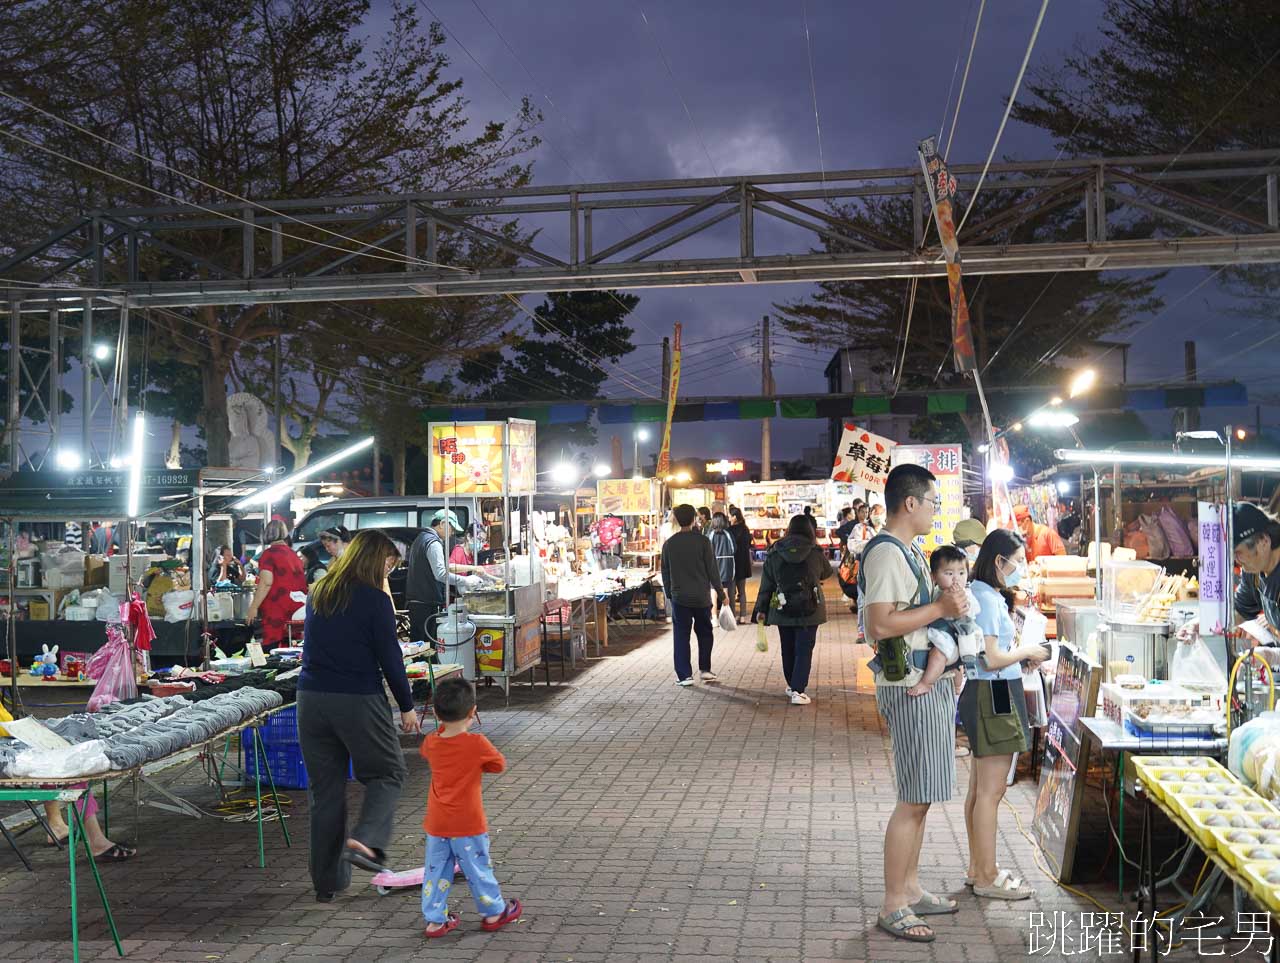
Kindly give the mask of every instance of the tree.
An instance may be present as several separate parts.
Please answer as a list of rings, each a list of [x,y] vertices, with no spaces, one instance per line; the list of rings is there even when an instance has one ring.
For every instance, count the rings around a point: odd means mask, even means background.
[[[1280,97],[1280,21],[1270,0],[1233,0],[1227,4],[1198,0],[1107,0],[1103,13],[1102,43],[1092,51],[1077,49],[1057,63],[1038,69],[1027,85],[1027,94],[1013,107],[1013,118],[1049,131],[1065,153],[1081,156],[1165,154],[1280,147],[1280,122],[1273,107]],[[1177,181],[1173,189],[1265,221],[1266,178],[1260,176],[1225,189],[1211,182]],[[1280,280],[1273,265],[1233,265],[1219,276],[1233,292],[1251,300],[1258,309],[1271,314]],[[1146,224],[1159,223],[1159,214],[1145,217]],[[1192,217],[1207,219],[1203,210],[1193,210]],[[1215,222],[1230,227],[1226,215]],[[1177,207],[1167,197],[1160,203]]]
[[[173,0],[122,0],[92,5],[70,0],[33,0],[12,5],[0,49],[0,87],[103,138],[244,197],[279,199],[363,193],[514,187],[528,182],[529,166],[518,161],[538,140],[529,133],[539,116],[526,104],[512,121],[471,128],[460,80],[448,78],[443,29],[420,23],[414,3],[396,0],[385,35],[375,42],[367,34],[368,0]],[[3,142],[4,164],[0,164],[0,212],[13,250],[49,235],[57,226],[92,209],[167,204],[154,190],[203,206],[227,200],[220,192],[130,155],[7,100],[0,107],[2,128],[73,159],[65,161],[8,137]],[[212,463],[227,460],[226,381],[243,346],[292,331],[261,304],[247,307],[154,312],[157,334],[166,339],[170,357],[199,373],[202,423]],[[148,249],[140,269],[150,278],[204,278],[215,264],[234,271],[241,254],[240,227],[165,238],[192,258]],[[288,232],[311,241],[333,241],[318,230],[294,224]],[[270,258],[268,235],[255,233],[256,257]],[[510,237],[517,229],[509,223],[499,229]]]
[[[505,345],[474,355],[461,366],[460,381],[475,388],[477,401],[525,401],[588,400],[597,398],[609,374],[608,367],[617,364],[634,349],[630,339],[634,331],[625,321],[639,303],[639,297],[614,291],[553,292],[532,312],[536,317],[527,335],[509,338]],[[570,445],[589,446],[596,442],[596,431],[589,420],[575,424],[539,426],[539,448],[550,450]]]
[[[1160,306],[1153,289],[1160,276],[1136,277],[1096,272],[1065,272],[1058,274],[993,274],[965,280],[978,366],[986,386],[1032,383],[1060,384],[1063,362],[1079,355],[1090,342],[1124,330],[1138,316]],[[919,389],[970,387],[972,380],[955,372],[951,360],[950,302],[945,279],[920,280],[907,332],[909,282],[898,280],[822,282],[814,295],[777,305],[784,328],[802,342],[818,346],[849,347],[862,354],[873,371],[894,387]],[[911,219],[909,199],[872,200],[859,209],[832,205],[834,213],[883,236],[901,236]],[[1056,209],[1003,232],[1002,237],[1013,243],[1078,238],[1084,233],[1076,211]],[[997,177],[981,196],[970,223],[977,224],[1021,199],[1018,191],[1000,190]],[[961,421],[971,442],[982,442],[982,420],[977,414],[941,416]],[[829,240],[824,250],[844,253],[847,249],[840,241]]]

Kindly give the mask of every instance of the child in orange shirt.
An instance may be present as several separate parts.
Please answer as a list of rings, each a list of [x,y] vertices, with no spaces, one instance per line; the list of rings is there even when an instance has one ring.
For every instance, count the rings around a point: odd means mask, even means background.
[[[466,877],[485,931],[495,931],[519,918],[523,909],[518,899],[504,901],[490,861],[486,818],[482,803],[481,782],[483,772],[500,773],[505,769],[505,758],[484,736],[468,732],[476,717],[475,693],[470,683],[462,679],[450,679],[437,685],[433,702],[440,728],[425,738],[419,752],[430,765],[432,775],[423,825],[426,838],[422,909],[428,939],[444,936],[459,926],[459,915],[447,911],[456,860]]]

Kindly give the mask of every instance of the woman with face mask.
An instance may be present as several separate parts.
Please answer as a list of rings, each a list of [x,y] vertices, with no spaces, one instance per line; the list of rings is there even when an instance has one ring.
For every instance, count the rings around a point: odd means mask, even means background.
[[[1025,900],[1036,892],[1013,873],[996,866],[997,817],[1014,754],[1028,750],[1029,734],[1022,678],[1022,662],[1036,665],[1048,658],[1048,650],[1039,644],[1015,645],[1015,630],[1012,618],[1014,591],[1027,577],[1026,545],[1018,533],[998,528],[985,537],[973,568],[971,589],[981,608],[973,616],[984,635],[984,650],[974,666],[966,672],[966,682],[959,701],[958,712],[974,756],[965,807],[965,820],[969,843],[969,872],[966,881],[976,896],[1009,901]]]

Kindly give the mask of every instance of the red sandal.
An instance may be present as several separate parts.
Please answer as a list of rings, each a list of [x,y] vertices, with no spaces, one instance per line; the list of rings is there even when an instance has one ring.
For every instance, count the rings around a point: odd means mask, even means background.
[[[449,913],[446,920],[437,930],[424,929],[424,933],[427,938],[440,938],[450,933],[460,925],[460,920],[458,914]]]
[[[491,932],[499,930],[506,925],[519,919],[522,912],[522,905],[518,899],[512,899],[507,902],[505,910],[497,919],[491,922],[482,922],[482,930]]]

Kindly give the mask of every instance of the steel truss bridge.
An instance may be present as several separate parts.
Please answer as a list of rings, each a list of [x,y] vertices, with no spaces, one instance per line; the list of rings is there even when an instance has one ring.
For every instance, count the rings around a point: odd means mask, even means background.
[[[93,211],[40,242],[0,260],[0,280],[92,289],[102,300],[135,308],[511,294],[565,290],[939,277],[946,275],[940,252],[926,245],[930,205],[919,168],[894,168],[416,194],[342,197]],[[993,165],[982,186],[984,202],[960,235],[965,275],[1150,269],[1280,261],[1279,149],[1158,156],[1075,159]],[[478,269],[441,260],[442,239],[452,233],[504,250],[511,266]],[[1074,208],[1077,237],[1038,240],[1019,229]],[[896,202],[902,220],[886,232],[880,216],[873,230],[864,214]],[[961,199],[972,196],[980,165],[955,165]],[[7,302],[48,306],[48,290],[12,290]],[[504,237],[501,226],[514,220],[539,230],[531,243]]]
[[[522,294],[548,291],[942,277],[946,269],[938,248],[929,244],[930,207],[921,169],[909,167],[412,194],[332,197],[92,211],[30,247],[0,257],[0,291],[9,321],[7,451],[9,467],[42,462],[57,445],[61,341],[78,335],[89,356],[95,311],[120,319],[115,359],[125,353],[130,309]],[[1046,160],[992,165],[982,187],[983,202],[960,236],[965,275],[1144,269],[1280,262],[1280,149],[1153,156]],[[91,411],[111,395],[113,437],[123,437],[125,405],[118,363],[86,366],[80,404]],[[505,267],[477,267],[447,260],[468,241],[505,252]],[[962,200],[972,196],[981,175],[980,165],[953,165]],[[517,221],[532,240],[518,241],[503,229]],[[23,446],[23,433],[45,435],[39,450]],[[87,416],[81,450],[93,452]],[[43,412],[46,427],[34,426],[28,415]]]

